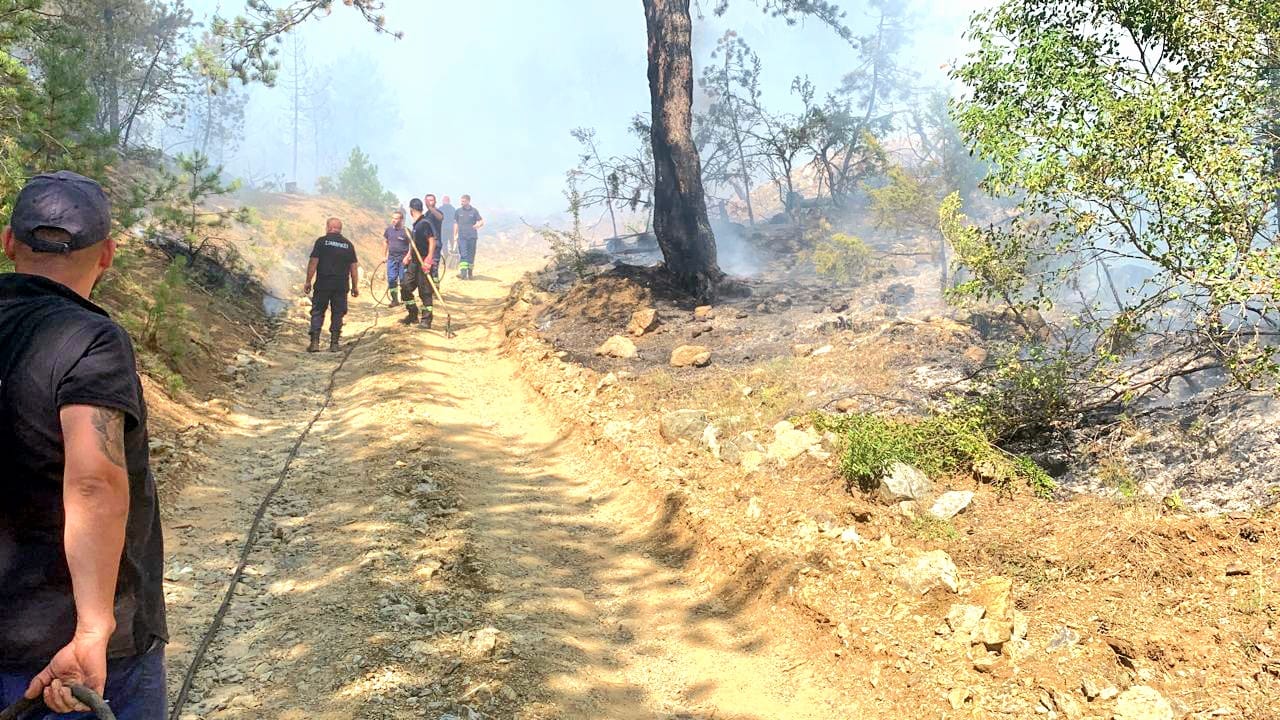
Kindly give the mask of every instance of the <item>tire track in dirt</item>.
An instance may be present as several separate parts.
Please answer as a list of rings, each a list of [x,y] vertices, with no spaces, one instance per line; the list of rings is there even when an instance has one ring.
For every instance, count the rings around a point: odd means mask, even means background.
[[[514,362],[500,353],[499,317],[513,269],[496,278],[450,284],[455,339],[391,325],[385,315],[339,373],[332,406],[319,420],[271,508],[241,588],[198,679],[184,718],[819,718],[858,716],[854,702],[797,667],[813,659],[762,611],[718,603],[708,580],[687,573],[659,525],[660,511],[620,492],[601,460],[560,432],[517,377]],[[340,355],[305,355],[302,326],[291,319],[231,414],[224,437],[208,449],[212,471],[189,482],[168,513],[171,682],[176,684],[221,595],[253,512],[283,464],[292,443],[323,400],[324,383]],[[375,318],[373,308],[359,305],[348,323],[352,338]]]

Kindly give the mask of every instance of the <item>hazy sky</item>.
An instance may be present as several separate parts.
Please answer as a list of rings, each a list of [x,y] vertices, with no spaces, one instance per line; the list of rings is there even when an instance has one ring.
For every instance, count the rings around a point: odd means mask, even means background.
[[[577,126],[596,127],[605,153],[623,151],[632,142],[625,132],[632,115],[648,110],[645,24],[641,0],[386,0],[387,26],[404,32],[403,40],[375,34],[354,11],[337,2],[330,17],[309,23],[299,31],[310,67],[324,72],[337,98],[329,110],[349,130],[338,144],[359,143],[379,165],[384,183],[404,198],[430,192],[456,196],[469,191],[480,208],[503,208],[537,218],[562,211],[564,171],[576,163],[577,146],[568,131]],[[794,76],[808,74],[822,93],[834,87],[855,62],[855,51],[816,22],[793,28],[760,12],[751,0],[735,0],[726,18],[709,15],[713,0],[703,0],[708,16],[695,20],[695,62],[700,66],[725,30],[733,27],[762,56],[766,103],[778,106],[793,102],[789,89]],[[903,58],[931,84],[946,83],[943,66],[963,53],[962,35],[972,10],[990,4],[989,0],[917,0],[915,7],[918,34]],[[245,143],[228,165],[233,174],[290,173],[288,93],[283,88],[252,88]],[[870,21],[863,1],[841,0],[856,34]],[[306,134],[299,179],[308,187],[317,167]],[[198,12],[220,7],[233,13],[239,0],[198,0],[192,3]],[[326,147],[320,153],[330,166],[346,156],[350,147]]]

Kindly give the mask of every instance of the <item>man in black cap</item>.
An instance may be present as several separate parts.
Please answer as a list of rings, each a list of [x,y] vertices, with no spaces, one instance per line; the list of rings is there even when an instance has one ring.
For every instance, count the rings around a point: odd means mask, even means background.
[[[411,246],[402,261],[406,269],[401,286],[401,294],[407,313],[400,324],[411,325],[418,324],[424,330],[432,327],[434,291],[431,283],[436,269],[431,259],[436,255],[438,241],[433,224],[425,213],[423,201],[414,197],[410,202],[410,215],[413,220]],[[420,317],[415,297],[415,291],[422,301],[424,306]]]
[[[0,707],[7,707],[21,697],[40,697],[55,712],[86,711],[68,691],[71,684],[84,685],[106,696],[120,720],[154,720],[166,714],[164,648],[167,637],[162,583],[163,547],[155,483],[150,472],[146,406],[129,335],[88,297],[114,258],[109,202],[98,183],[73,173],[60,172],[32,178],[14,202],[10,226],[3,231],[3,249],[17,271],[0,276],[0,453],[6,468],[0,471],[0,641]]]
[[[347,294],[358,298],[358,260],[353,244],[342,235],[342,221],[337,218],[329,218],[326,224],[326,234],[315,241],[308,265],[304,292],[313,293],[312,298],[309,353],[319,352],[319,340],[323,326],[326,310],[330,310],[330,352],[339,352],[343,320],[348,310]]]

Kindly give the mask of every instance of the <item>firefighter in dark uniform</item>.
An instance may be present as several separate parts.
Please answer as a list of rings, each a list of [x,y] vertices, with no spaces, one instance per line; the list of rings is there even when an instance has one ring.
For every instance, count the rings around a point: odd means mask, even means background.
[[[456,235],[460,253],[459,274],[459,279],[472,280],[478,239],[478,230],[484,227],[485,222],[479,211],[472,205],[470,195],[463,194],[461,198],[461,206],[455,212]]]
[[[318,352],[320,335],[323,327],[326,310],[330,311],[330,352],[338,352],[344,317],[348,309],[347,292],[353,297],[358,297],[358,260],[353,244],[342,235],[342,221],[331,217],[326,224],[326,234],[315,241],[308,266],[305,292],[313,294],[312,299],[309,352]]]
[[[402,261],[406,269],[401,282],[401,297],[408,313],[400,322],[405,325],[417,324],[424,329],[431,329],[433,316],[433,289],[431,281],[435,279],[436,268],[433,259],[436,255],[438,239],[433,222],[425,213],[422,200],[415,198],[410,201],[410,215],[413,220],[411,247]],[[415,297],[415,290],[424,307],[420,316]]]

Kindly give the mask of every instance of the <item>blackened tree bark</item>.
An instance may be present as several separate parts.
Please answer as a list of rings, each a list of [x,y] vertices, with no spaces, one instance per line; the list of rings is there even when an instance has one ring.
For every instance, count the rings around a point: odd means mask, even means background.
[[[692,133],[693,65],[691,42],[692,21],[689,0],[643,0],[648,30],[648,72],[652,104],[651,138],[655,165],[653,217],[655,234],[664,257],[665,268],[680,288],[704,301],[713,299],[724,275],[718,266],[715,241],[706,207],[701,164]]]

